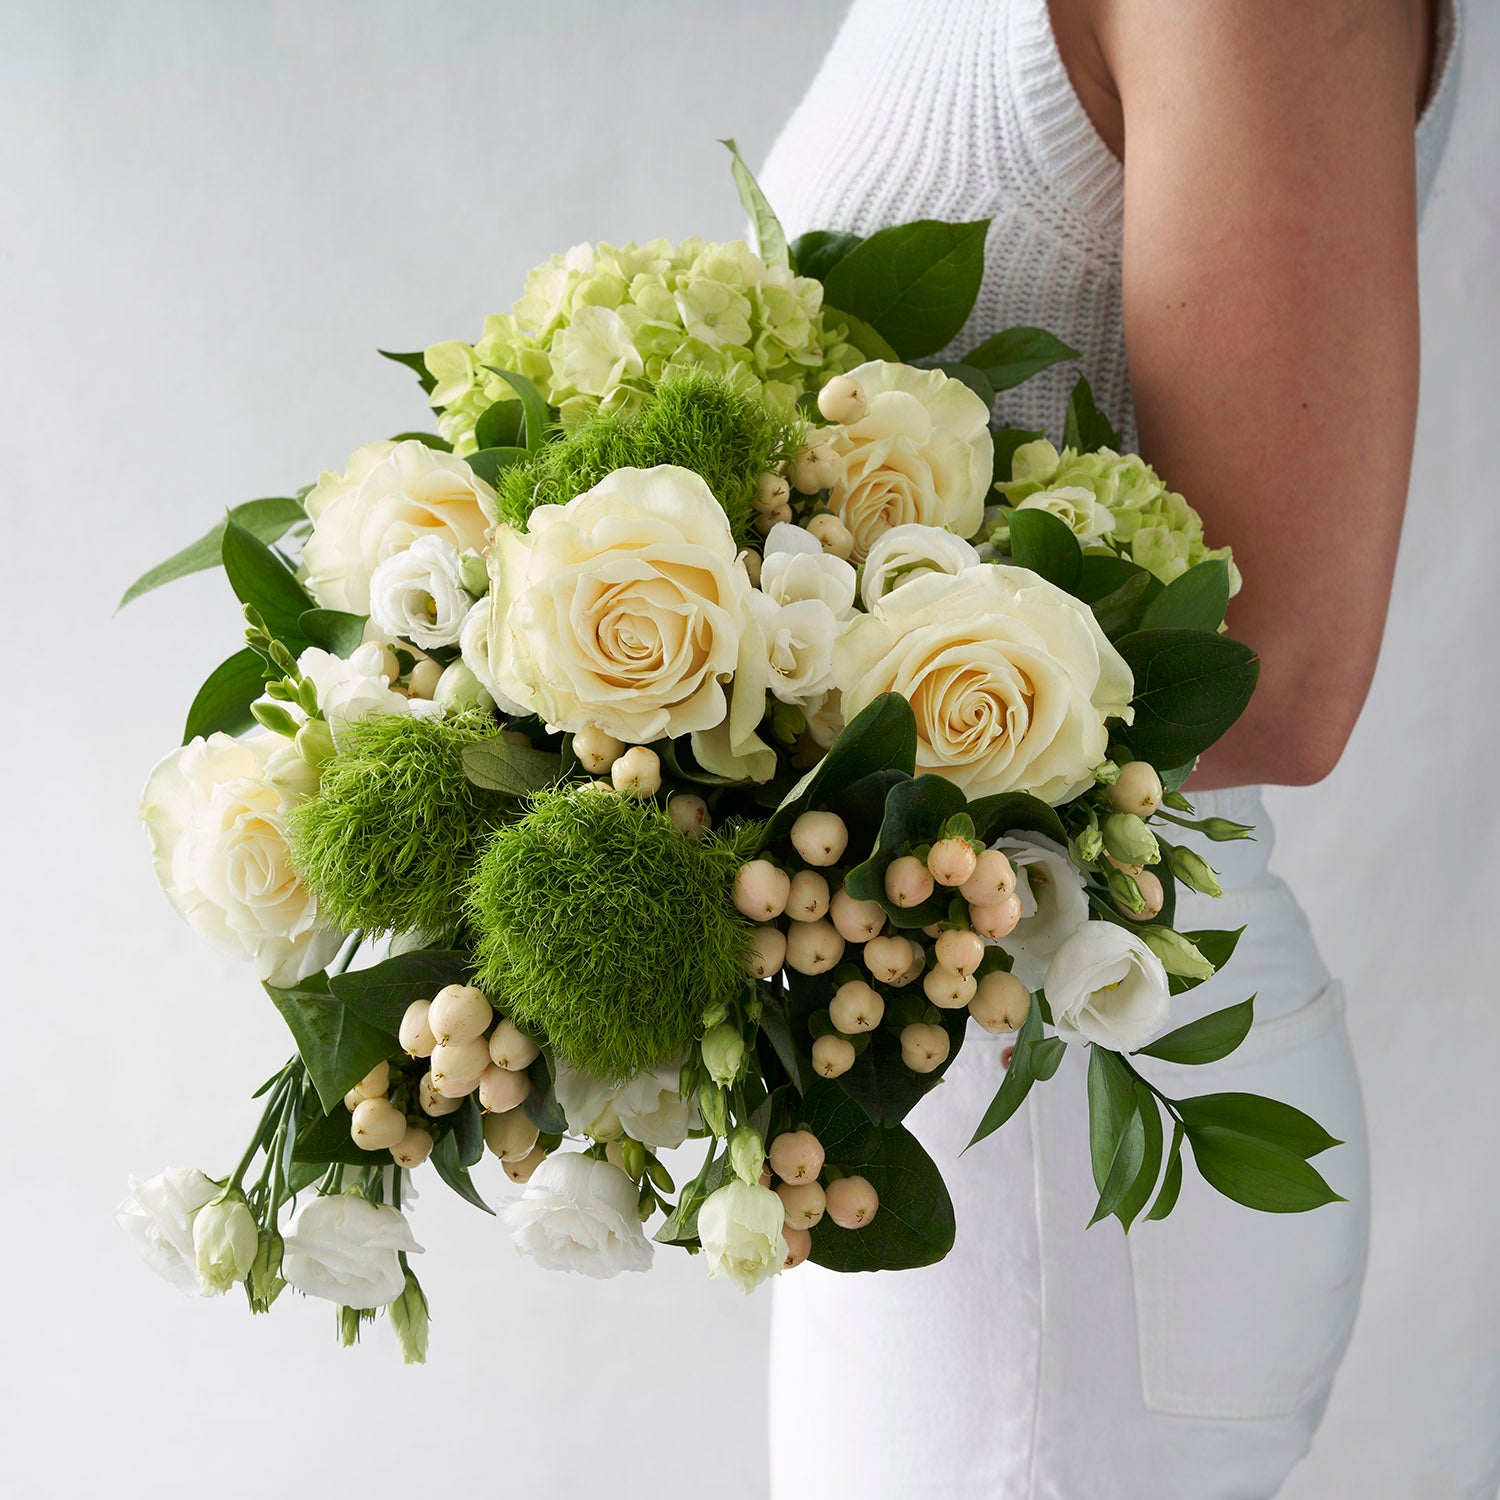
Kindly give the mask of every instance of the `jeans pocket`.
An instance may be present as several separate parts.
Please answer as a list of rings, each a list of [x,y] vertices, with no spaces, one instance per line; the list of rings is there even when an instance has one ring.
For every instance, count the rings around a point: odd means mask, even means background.
[[[1209,1188],[1186,1164],[1180,1201],[1167,1220],[1141,1225],[1129,1236],[1143,1395],[1148,1409],[1169,1414],[1227,1419],[1281,1417],[1323,1399],[1349,1341],[1358,1305],[1368,1239],[1368,1162],[1362,1101],[1344,1020],[1342,989],[1333,982],[1304,1007],[1253,1029],[1241,1048],[1220,1063],[1193,1068],[1159,1064],[1150,1068],[1150,1078],[1172,1096],[1253,1091],[1304,1109],[1345,1143],[1314,1160],[1335,1190],[1349,1200],[1299,1214],[1266,1214],[1238,1205]]]

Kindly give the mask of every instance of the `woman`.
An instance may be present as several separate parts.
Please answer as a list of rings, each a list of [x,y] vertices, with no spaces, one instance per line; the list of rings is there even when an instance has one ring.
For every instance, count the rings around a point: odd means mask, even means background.
[[[1256,1027],[1232,1058],[1204,1068],[1155,1070],[1169,1094],[1253,1090],[1305,1107],[1347,1143],[1319,1162],[1348,1201],[1302,1216],[1257,1216],[1189,1179],[1173,1217],[1122,1236],[1112,1222],[1084,1231],[1094,1203],[1078,1057],[996,1136],[958,1158],[1002,1074],[1002,1044],[973,1030],[945,1083],[910,1118],[954,1189],[959,1241],[940,1266],[896,1276],[835,1277],[808,1266],[778,1287],[773,1330],[772,1465],[775,1493],[1016,1500],[1259,1500],[1276,1494],[1318,1426],[1357,1311],[1368,1225],[1363,1113],[1337,985],[1328,976],[1295,898],[1267,868],[1272,839],[1256,784],[1317,782],[1337,761],[1364,700],[1379,649],[1406,493],[1417,397],[1416,223],[1452,113],[1457,29],[1453,0],[1184,0],[922,0],[859,0],[760,178],[791,234],[815,227],[865,231],[915,218],[992,219],[983,290],[955,357],[1003,326],[1042,325],[1076,347],[1102,411],[1203,514],[1212,543],[1232,542],[1245,582],[1230,624],[1263,658],[1260,690],[1243,719],[1203,762],[1189,790],[1199,810],[1257,825],[1257,842],[1198,846],[1221,870],[1226,895],[1179,905],[1179,926],[1249,929],[1227,971],[1178,1002],[1182,1020],[1257,993]],[[1076,367],[1064,366],[999,399],[998,421],[1056,433]]]

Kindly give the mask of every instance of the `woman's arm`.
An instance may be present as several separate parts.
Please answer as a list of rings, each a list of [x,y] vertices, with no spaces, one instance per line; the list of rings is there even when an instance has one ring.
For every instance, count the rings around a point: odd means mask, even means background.
[[[1315,782],[1334,768],[1361,709],[1377,662],[1408,485],[1418,389],[1418,331],[1412,50],[1426,51],[1401,0],[1113,0],[1097,9],[1096,36],[1121,106],[1125,146],[1124,317],[1142,453],[1202,512],[1211,544],[1232,543],[1245,583],[1230,612],[1230,629],[1262,656],[1261,684],[1242,720],[1204,759],[1193,786]]]

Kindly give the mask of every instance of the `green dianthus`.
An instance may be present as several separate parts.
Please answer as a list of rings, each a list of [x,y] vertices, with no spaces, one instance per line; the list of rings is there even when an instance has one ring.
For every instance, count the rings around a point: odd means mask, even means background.
[[[478,982],[524,1027],[543,1029],[562,1058],[599,1076],[620,1080],[684,1051],[699,1032],[706,1008],[731,999],[745,979],[745,958],[752,930],[731,903],[735,871],[752,854],[760,832],[755,826],[689,841],[658,807],[604,790],[578,788],[537,795],[526,817],[493,833],[474,872],[469,912],[477,937]]]
[[[762,473],[792,456],[802,442],[803,422],[714,376],[690,371],[667,378],[629,416],[598,410],[583,418],[558,441],[546,444],[531,458],[501,471],[497,484],[500,507],[507,521],[524,530],[533,509],[542,504],[563,504],[587,491],[615,469],[677,465],[700,473],[726,512],[737,541],[745,542],[751,516],[750,503]]]
[[[348,726],[339,752],[323,766],[320,791],[294,810],[289,819],[289,842],[293,867],[314,892],[323,915],[347,930],[417,932],[433,936],[451,933],[462,919],[468,879],[484,839],[514,804],[470,784],[463,771],[463,748],[497,733],[488,715],[472,713],[452,718],[375,715]]]

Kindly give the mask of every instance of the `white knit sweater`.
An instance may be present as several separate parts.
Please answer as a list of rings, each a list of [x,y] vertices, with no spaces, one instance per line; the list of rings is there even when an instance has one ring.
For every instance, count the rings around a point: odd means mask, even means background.
[[[1122,316],[1123,168],[1097,134],[1079,102],[1058,53],[1045,0],[855,0],[806,97],[786,125],[759,179],[791,236],[818,227],[863,232],[923,217],[965,222],[991,216],[983,284],[971,318],[948,356],[954,358],[1005,326],[1036,325],[1051,331],[1080,351],[1080,363],[1058,366],[997,399],[996,420],[1015,426],[1059,432],[1069,390],[1081,369],[1091,381],[1099,407],[1135,445]],[[1417,132],[1420,194],[1425,201],[1450,122],[1456,81],[1457,17],[1454,0],[1442,0],[1433,90]]]

